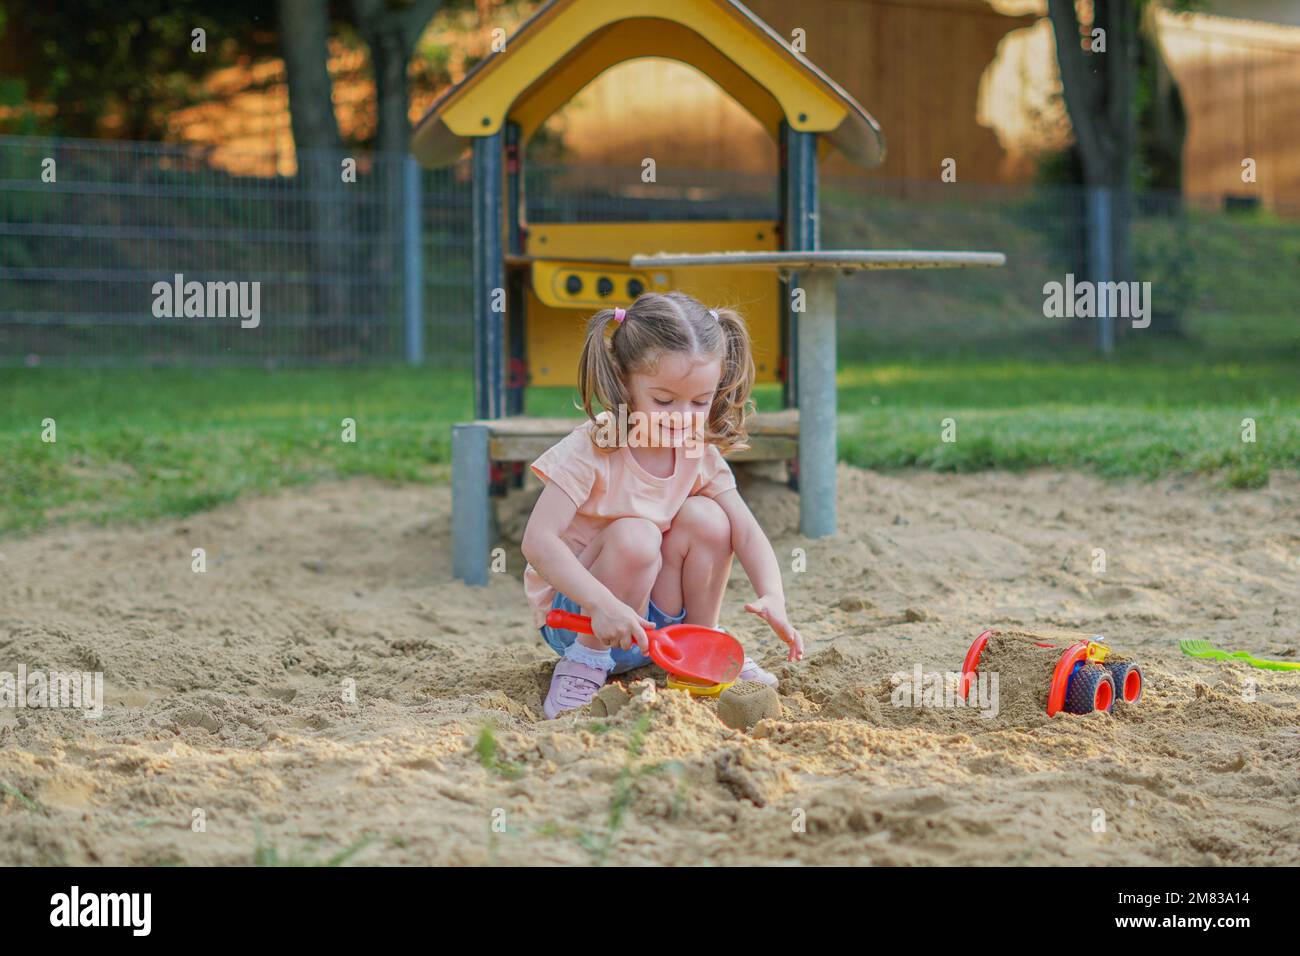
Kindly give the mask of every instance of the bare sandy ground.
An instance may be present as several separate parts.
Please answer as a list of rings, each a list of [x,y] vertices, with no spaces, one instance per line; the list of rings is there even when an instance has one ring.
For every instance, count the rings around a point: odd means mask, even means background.
[[[742,733],[723,726],[713,703],[660,689],[662,674],[634,675],[631,701],[610,718],[583,712],[545,722],[539,704],[554,660],[529,623],[517,548],[485,591],[450,583],[447,489],[355,481],[243,502],[188,520],[130,529],[64,529],[0,544],[0,668],[102,670],[108,704],[98,721],[64,710],[0,709],[0,862],[7,864],[248,864],[274,850],[280,860],[323,861],[350,848],[353,864],[805,863],[904,864],[1300,864],[1300,675],[1182,657],[1176,639],[1200,636],[1229,649],[1300,660],[1300,479],[1278,473],[1267,490],[1232,493],[1200,480],[1110,483],[1077,474],[881,475],[843,468],[840,535],[812,543],[796,535],[797,500],[778,483],[750,474],[742,486],[788,567],[794,548],[806,548],[807,571],[787,574],[788,602],[811,647],[807,662],[781,666],[778,644],[740,609],[749,587],[736,569],[723,622],[780,675],[783,716]],[[1095,631],[1147,668],[1148,690],[1140,705],[1108,715],[1048,717],[1006,689],[996,718],[969,709],[893,706],[898,674],[956,670],[973,636],[990,626]],[[529,497],[518,492],[503,511],[503,533],[517,539]],[[207,573],[190,571],[194,547],[206,549]],[[1106,550],[1105,573],[1092,570],[1096,548]],[[478,746],[488,726],[496,748]]]

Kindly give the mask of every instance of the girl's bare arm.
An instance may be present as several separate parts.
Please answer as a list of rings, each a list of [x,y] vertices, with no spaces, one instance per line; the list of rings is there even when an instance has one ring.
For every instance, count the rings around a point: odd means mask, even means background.
[[[789,660],[800,660],[803,656],[803,640],[799,632],[790,622],[787,615],[780,567],[770,542],[737,490],[731,489],[716,496],[714,500],[721,506],[729,519],[732,531],[732,547],[756,593],[756,600],[746,605],[746,610],[763,618],[777,635],[789,646]]]

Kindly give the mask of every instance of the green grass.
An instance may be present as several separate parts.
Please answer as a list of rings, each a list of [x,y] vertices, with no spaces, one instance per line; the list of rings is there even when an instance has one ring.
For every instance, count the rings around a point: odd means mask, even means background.
[[[640,778],[659,771],[663,765],[636,766],[653,719],[650,711],[641,714],[629,735],[623,766],[611,792],[605,829],[598,834],[586,833],[579,835],[578,843],[590,853],[595,864],[601,866],[605,864],[616,841],[626,815],[634,801],[636,784]]]
[[[475,745],[475,751],[481,765],[486,769],[507,779],[519,779],[523,774],[523,768],[514,762],[503,760],[500,755],[499,748],[493,728],[490,724],[485,724],[480,728],[480,732]]]
[[[47,812],[45,807],[37,801],[30,798],[15,786],[5,781],[0,781],[0,794],[12,797],[27,810],[44,814]]]
[[[881,469],[919,467],[943,471],[971,471],[993,468],[1016,470],[1042,466],[1089,469],[1110,477],[1137,476],[1150,478],[1169,473],[1220,472],[1231,486],[1257,486],[1266,482],[1269,468],[1295,468],[1300,461],[1300,369],[1286,363],[1263,363],[1043,362],[985,360],[978,362],[894,362],[848,368],[839,374],[841,457],[856,465]],[[1256,442],[1242,442],[1242,420],[1255,419]],[[942,441],[943,420],[954,420],[956,441]]]
[[[314,847],[284,854],[274,844],[263,842],[259,835],[254,851],[253,860],[255,866],[262,867],[341,867],[372,842],[373,837],[363,837],[351,845],[326,857],[321,858],[313,855]]]
[[[190,514],[245,495],[326,479],[363,475],[394,481],[436,482],[446,480],[451,423],[471,416],[469,370],[388,368],[355,370],[73,371],[46,369],[0,369],[0,534],[30,531],[65,522],[111,523]],[[1290,357],[1216,362],[1192,350],[1168,351],[1106,363],[1079,357],[945,359],[893,357],[845,366],[839,374],[841,455],[852,464],[881,469],[916,467],[948,471],[1046,466],[1090,469],[1104,475],[1150,477],[1168,473],[1215,472],[1233,486],[1256,486],[1266,481],[1269,469],[1295,468],[1300,460],[1300,369]],[[528,411],[540,415],[574,415],[569,389],[532,389]],[[769,385],[756,394],[760,408],[776,408],[778,391]],[[1256,419],[1257,443],[1241,442],[1241,420]],[[957,442],[941,442],[942,421],[956,420]],[[356,443],[341,441],[344,418],[356,419]],[[57,442],[42,442],[42,421],[54,418]]]
[[[373,369],[269,372],[252,370],[198,371],[0,371],[0,489],[0,532],[37,528],[61,521],[108,522],[190,514],[245,494],[335,477],[369,475],[396,481],[431,481],[440,477],[449,456],[449,423],[469,414],[469,376],[452,372]],[[42,420],[55,419],[57,443],[41,441]],[[344,418],[356,420],[356,443],[342,442]]]

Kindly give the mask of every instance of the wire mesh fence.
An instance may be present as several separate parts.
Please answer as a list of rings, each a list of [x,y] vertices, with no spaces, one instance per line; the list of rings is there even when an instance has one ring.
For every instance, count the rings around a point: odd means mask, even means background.
[[[469,163],[419,174],[413,191],[405,156],[302,154],[296,177],[243,176],[201,149],[155,144],[0,137],[0,365],[262,365],[277,366],[399,362],[411,355],[410,263],[417,264],[419,354],[427,364],[464,364],[473,353]],[[987,249],[1006,252],[1009,265],[997,270],[862,273],[845,279],[840,296],[842,356],[850,358],[896,349],[929,352],[1014,348],[1089,336],[1085,326],[1044,316],[1044,283],[1090,275],[1086,193],[1070,187],[989,187],[950,183],[893,182],[860,176],[821,180],[820,241],[825,248]],[[1152,331],[1176,330],[1225,350],[1252,348],[1300,356],[1296,302],[1300,281],[1300,221],[1263,212],[1226,212],[1221,199],[1150,194],[1136,197],[1131,208],[1132,276],[1151,283]],[[533,164],[526,167],[524,207],[531,223],[779,218],[776,176],[695,170],[659,170],[653,182],[644,182],[640,169]]]
[[[299,364],[394,361],[403,357],[403,157],[303,155],[295,178],[244,176],[212,165],[204,151],[150,144],[0,138],[0,356],[6,364],[130,365]],[[469,194],[454,170],[427,173],[420,234],[429,329],[430,359],[449,358],[469,347]]]

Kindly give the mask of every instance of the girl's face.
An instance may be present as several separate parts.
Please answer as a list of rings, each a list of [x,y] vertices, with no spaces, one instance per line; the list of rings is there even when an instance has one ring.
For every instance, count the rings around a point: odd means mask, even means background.
[[[705,422],[721,377],[721,361],[692,355],[688,353],[670,353],[662,355],[653,371],[632,374],[627,382],[632,410],[646,416],[659,415],[648,420],[660,422],[658,444],[679,447],[688,437],[697,436],[696,422]]]

